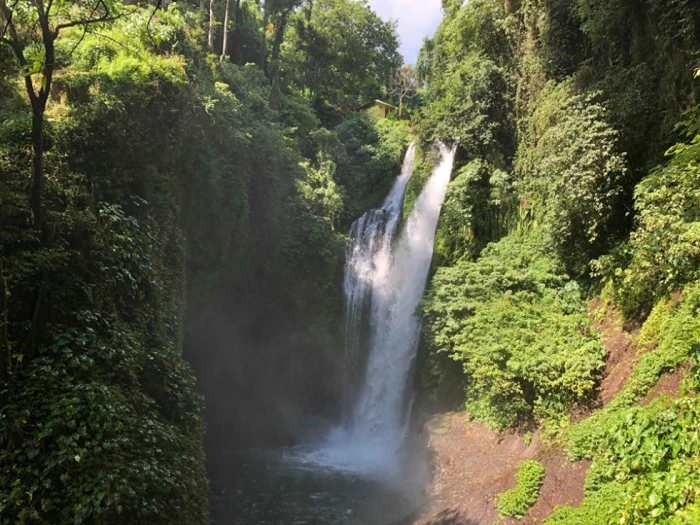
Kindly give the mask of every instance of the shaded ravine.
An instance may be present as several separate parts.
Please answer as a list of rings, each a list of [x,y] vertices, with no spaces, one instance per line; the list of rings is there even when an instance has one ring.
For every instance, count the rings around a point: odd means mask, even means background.
[[[222,525],[257,523],[346,523],[370,525],[385,525],[406,516],[420,502],[427,475],[427,463],[416,456],[415,440],[407,439],[411,408],[410,377],[417,350],[420,327],[415,311],[423,296],[429,272],[437,223],[454,162],[454,151],[440,144],[441,159],[426,183],[406,223],[401,227],[402,205],[406,186],[413,170],[415,147],[411,146],[406,155],[402,172],[381,208],[367,212],[353,224],[345,271],[346,321],[347,402],[341,422],[312,443],[296,447],[248,452],[239,455],[233,467],[237,484],[215,504],[215,523]]]

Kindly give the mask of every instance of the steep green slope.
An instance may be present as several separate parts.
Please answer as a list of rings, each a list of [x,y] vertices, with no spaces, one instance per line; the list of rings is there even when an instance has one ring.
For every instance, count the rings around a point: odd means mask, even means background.
[[[465,405],[469,414],[498,429],[543,427],[547,436],[568,444],[570,457],[594,459],[582,508],[557,511],[550,523],[695,523],[700,483],[690,474],[698,460],[695,412],[697,386],[689,378],[678,402],[660,401],[644,409],[633,407],[655,384],[661,375],[694,359],[698,346],[696,290],[700,261],[698,247],[698,155],[700,116],[696,105],[698,83],[693,74],[700,58],[700,7],[695,2],[554,0],[502,1],[443,2],[447,15],[435,35],[422,49],[418,67],[425,85],[423,115],[417,126],[423,142],[459,139],[458,164],[448,192],[437,238],[433,275],[423,307],[422,381],[425,403]],[[591,327],[583,300],[599,293],[625,313],[626,320],[645,321],[639,358],[624,388],[605,409],[590,411],[604,368],[604,351]],[[591,417],[571,426],[568,415],[574,406]]]
[[[31,121],[22,71],[7,45],[0,45],[0,344],[2,355],[0,426],[0,523],[100,523],[203,524],[208,522],[208,487],[204,443],[205,414],[210,468],[237,446],[295,440],[305,411],[333,414],[338,393],[340,278],[346,224],[364,206],[373,205],[395,177],[408,140],[407,125],[399,122],[375,123],[359,114],[337,131],[323,128],[309,98],[297,92],[294,79],[274,84],[265,29],[266,17],[278,16],[271,3],[264,14],[256,3],[243,1],[234,39],[250,37],[250,46],[232,62],[208,53],[205,12],[185,3],[164,10],[149,8],[126,11],[114,23],[64,29],[56,42],[57,67],[46,112],[43,201],[47,228],[37,228],[29,203]],[[397,60],[395,29],[369,15],[359,21],[385,40],[386,48],[366,50],[377,60]],[[378,86],[383,75],[373,72],[358,79],[368,91]],[[21,30],[36,6],[22,3],[22,14],[13,20]],[[222,326],[219,315],[235,315],[237,326]],[[251,377],[257,378],[258,397],[246,395]],[[252,412],[266,427],[245,426]],[[336,116],[347,117],[336,99],[331,101]],[[298,411],[287,420],[277,417],[291,406]],[[197,373],[201,395],[183,351]],[[333,9],[349,9],[346,1],[333,3]],[[334,95],[355,98],[358,90]],[[39,58],[35,79],[44,68]]]

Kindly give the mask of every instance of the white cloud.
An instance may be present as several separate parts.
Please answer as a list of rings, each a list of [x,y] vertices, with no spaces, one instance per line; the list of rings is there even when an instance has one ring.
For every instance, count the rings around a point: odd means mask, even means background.
[[[442,19],[441,0],[369,0],[370,7],[384,19],[398,20],[398,30],[401,41],[401,51],[406,62],[414,62],[422,45],[423,37],[431,37]]]

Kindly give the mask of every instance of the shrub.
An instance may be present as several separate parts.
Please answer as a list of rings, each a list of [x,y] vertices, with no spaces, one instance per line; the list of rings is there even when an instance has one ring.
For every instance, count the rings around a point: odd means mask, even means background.
[[[541,232],[535,232],[526,237],[509,236],[487,247],[476,262],[464,261],[453,267],[438,268],[422,307],[425,323],[426,367],[435,369],[443,355],[461,363],[463,367],[467,409],[474,416],[500,429],[536,420],[546,423],[552,433],[566,423],[568,410],[577,402],[589,397],[594,392],[603,367],[604,349],[594,335],[581,300],[579,286],[565,275],[560,261],[551,256],[550,244]]]
[[[591,259],[599,254],[612,230],[612,221],[622,188],[622,179],[626,172],[625,158],[618,148],[618,133],[607,123],[607,110],[591,95],[574,95],[569,81],[549,88],[543,96],[531,118],[524,138],[518,151],[517,170],[521,177],[520,188],[525,206],[530,209],[534,221],[543,223],[550,232],[567,266],[578,274],[583,273]]]
[[[605,525],[620,524],[619,515],[624,496],[624,486],[617,484],[611,483],[603,486],[595,492],[587,493],[581,505],[577,508],[565,506],[557,506],[552,515],[544,521],[542,525]]]
[[[545,469],[543,465],[536,461],[532,460],[527,460],[520,463],[518,472],[516,476],[517,486],[513,489],[504,492],[497,495],[496,500],[497,507],[501,516],[509,515],[519,519],[523,517],[527,512],[536,502],[539,496],[539,491],[545,475]]]
[[[411,140],[408,125],[405,121],[393,121],[386,119],[375,122],[366,113],[356,113],[335,129],[344,151],[337,160],[337,182],[343,188],[345,195],[345,221],[350,222],[368,208],[378,205],[388,192],[399,173],[404,154]]]
[[[700,443],[697,430],[700,423],[700,399],[690,395],[670,404],[665,399],[658,399],[645,408],[638,407],[616,412],[614,416],[597,420],[598,438],[590,452],[595,461],[587,476],[585,488],[586,496],[582,505],[578,509],[560,508],[546,521],[546,525],[617,523],[645,524],[668,523],[694,523],[692,516],[697,519],[697,507],[693,507],[700,495],[697,488],[700,481]]]
[[[431,175],[434,168],[433,164],[427,161],[425,152],[419,149],[416,152],[416,160],[412,175],[407,184],[405,192],[403,208],[403,216],[406,220],[410,215],[413,209],[414,205],[420,194],[425,184]]]
[[[605,446],[605,441],[609,427],[618,423],[624,416],[624,411],[648,393],[664,372],[670,371],[692,358],[700,342],[700,284],[685,290],[678,300],[673,302],[665,301],[658,304],[645,324],[639,339],[646,344],[657,343],[656,347],[646,353],[638,362],[624,387],[604,410],[572,427],[569,434],[569,455],[574,459],[591,458]]]
[[[477,159],[462,167],[448,187],[435,243],[435,257],[437,265],[446,265],[453,264],[461,259],[475,259],[488,242],[496,241],[506,234],[513,212],[517,207],[517,201],[513,195],[510,174],[495,168],[481,159]]]

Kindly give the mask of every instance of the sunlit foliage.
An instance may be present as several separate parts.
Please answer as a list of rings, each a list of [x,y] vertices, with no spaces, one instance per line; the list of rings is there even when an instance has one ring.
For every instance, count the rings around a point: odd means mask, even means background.
[[[525,238],[510,236],[487,248],[476,262],[461,262],[455,266],[437,269],[422,310],[426,324],[427,380],[439,389],[441,359],[449,358],[463,364],[467,409],[470,414],[500,429],[526,424],[536,421],[546,424],[553,430],[566,422],[569,408],[590,396],[594,391],[603,366],[604,350],[594,335],[582,305],[579,286],[567,277],[561,264],[550,257],[551,247],[543,234],[537,233]]]

